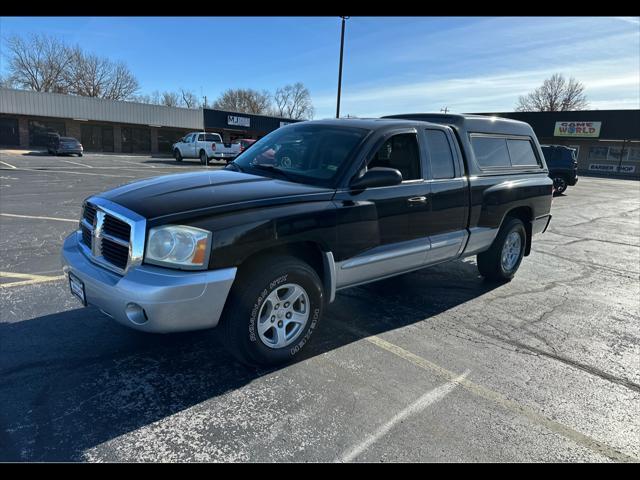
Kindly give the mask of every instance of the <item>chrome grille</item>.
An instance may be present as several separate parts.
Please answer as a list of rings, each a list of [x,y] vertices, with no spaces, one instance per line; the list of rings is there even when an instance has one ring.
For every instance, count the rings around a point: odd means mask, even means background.
[[[84,204],[82,218],[80,222],[80,244],[83,251],[92,261],[119,274],[124,274],[131,266],[140,264],[142,260],[146,222],[144,218],[133,212],[112,202],[96,197],[92,197]]]

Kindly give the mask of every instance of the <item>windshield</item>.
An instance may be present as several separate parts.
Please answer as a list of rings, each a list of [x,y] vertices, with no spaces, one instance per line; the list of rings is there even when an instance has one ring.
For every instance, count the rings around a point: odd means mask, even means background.
[[[232,163],[244,171],[257,175],[279,177],[298,182],[327,186],[332,186],[338,175],[348,164],[348,160],[368,133],[366,129],[307,123],[301,123],[296,125],[276,130],[255,143],[247,150],[236,158]]]

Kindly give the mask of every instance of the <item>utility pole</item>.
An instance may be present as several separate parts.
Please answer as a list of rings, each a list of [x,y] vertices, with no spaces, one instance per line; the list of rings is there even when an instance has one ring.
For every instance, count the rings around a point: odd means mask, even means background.
[[[446,107],[440,109],[440,111],[445,113],[446,115],[449,110],[447,106],[444,106]]]
[[[336,118],[340,118],[340,110],[341,88],[342,76],[343,54],[344,43],[345,21],[350,17],[346,16],[341,16],[342,20],[341,33],[340,56],[339,63],[339,75],[338,82],[337,103]]]

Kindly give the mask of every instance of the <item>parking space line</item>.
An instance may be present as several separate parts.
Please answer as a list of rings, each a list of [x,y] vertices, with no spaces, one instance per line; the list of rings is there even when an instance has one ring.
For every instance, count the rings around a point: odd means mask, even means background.
[[[123,160],[118,158],[114,158],[111,160],[116,161],[123,162],[129,164],[141,166],[141,165],[150,168],[157,168],[156,166],[152,165],[146,165],[142,163]]]
[[[3,161],[0,161],[1,164],[2,162],[2,164],[7,166],[12,169],[17,169],[17,167],[14,167],[16,166],[10,164]]]
[[[376,432],[368,436],[365,440],[349,450],[340,457],[337,461],[346,463],[352,461],[391,430],[395,426],[400,422],[411,416],[420,412],[429,406],[441,400],[451,392],[466,378],[470,371],[466,370],[462,375],[442,385],[431,390],[423,395],[416,401],[404,409],[376,430]]]
[[[23,215],[4,213],[0,213],[0,216],[19,218],[36,219],[47,220],[67,222],[78,223],[78,219],[68,219],[53,217],[37,216]]]
[[[72,164],[76,165],[81,166],[92,169],[93,168],[92,166],[77,162],[75,162],[67,160],[60,159],[61,161]]]
[[[538,412],[531,408],[508,399],[504,395],[464,378],[458,381],[459,385],[471,393],[486,400],[493,402],[510,411],[523,416],[535,424],[542,426],[553,432],[562,436],[594,452],[619,462],[638,462],[640,459],[630,456],[615,449],[615,448],[560,423]],[[452,382],[458,378],[457,374],[386,340],[346,324],[342,324],[343,328],[358,336],[362,336],[364,340],[405,360],[424,370],[429,371]]]
[[[23,280],[16,281],[7,283],[0,283],[0,289],[5,288],[15,287],[55,281],[58,281],[66,278],[66,275],[50,276],[39,275],[10,272],[0,271],[0,277],[18,278]]]
[[[69,171],[65,170],[43,169],[18,168],[16,168],[15,166],[14,168],[19,171],[27,171],[39,173],[50,174],[55,174],[62,173],[66,174],[83,175],[99,176],[103,177],[126,178],[137,178],[132,176],[115,175],[103,174],[99,173],[79,172]]]

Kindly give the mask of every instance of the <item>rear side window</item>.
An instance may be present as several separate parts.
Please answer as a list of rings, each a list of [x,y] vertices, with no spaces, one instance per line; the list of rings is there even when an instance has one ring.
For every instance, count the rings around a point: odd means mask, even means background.
[[[539,164],[534,152],[530,140],[508,139],[507,144],[511,161],[511,165],[516,166],[538,166]]]
[[[472,136],[471,141],[475,156],[481,168],[504,167],[509,167],[511,166],[506,140],[505,138],[477,136]]]
[[[204,135],[204,140],[208,142],[221,142],[221,139],[219,135],[217,134],[212,134],[208,133]]]
[[[454,178],[455,174],[452,152],[446,136],[444,132],[439,130],[427,130],[426,133],[428,151],[432,174],[432,179],[441,179]]]

